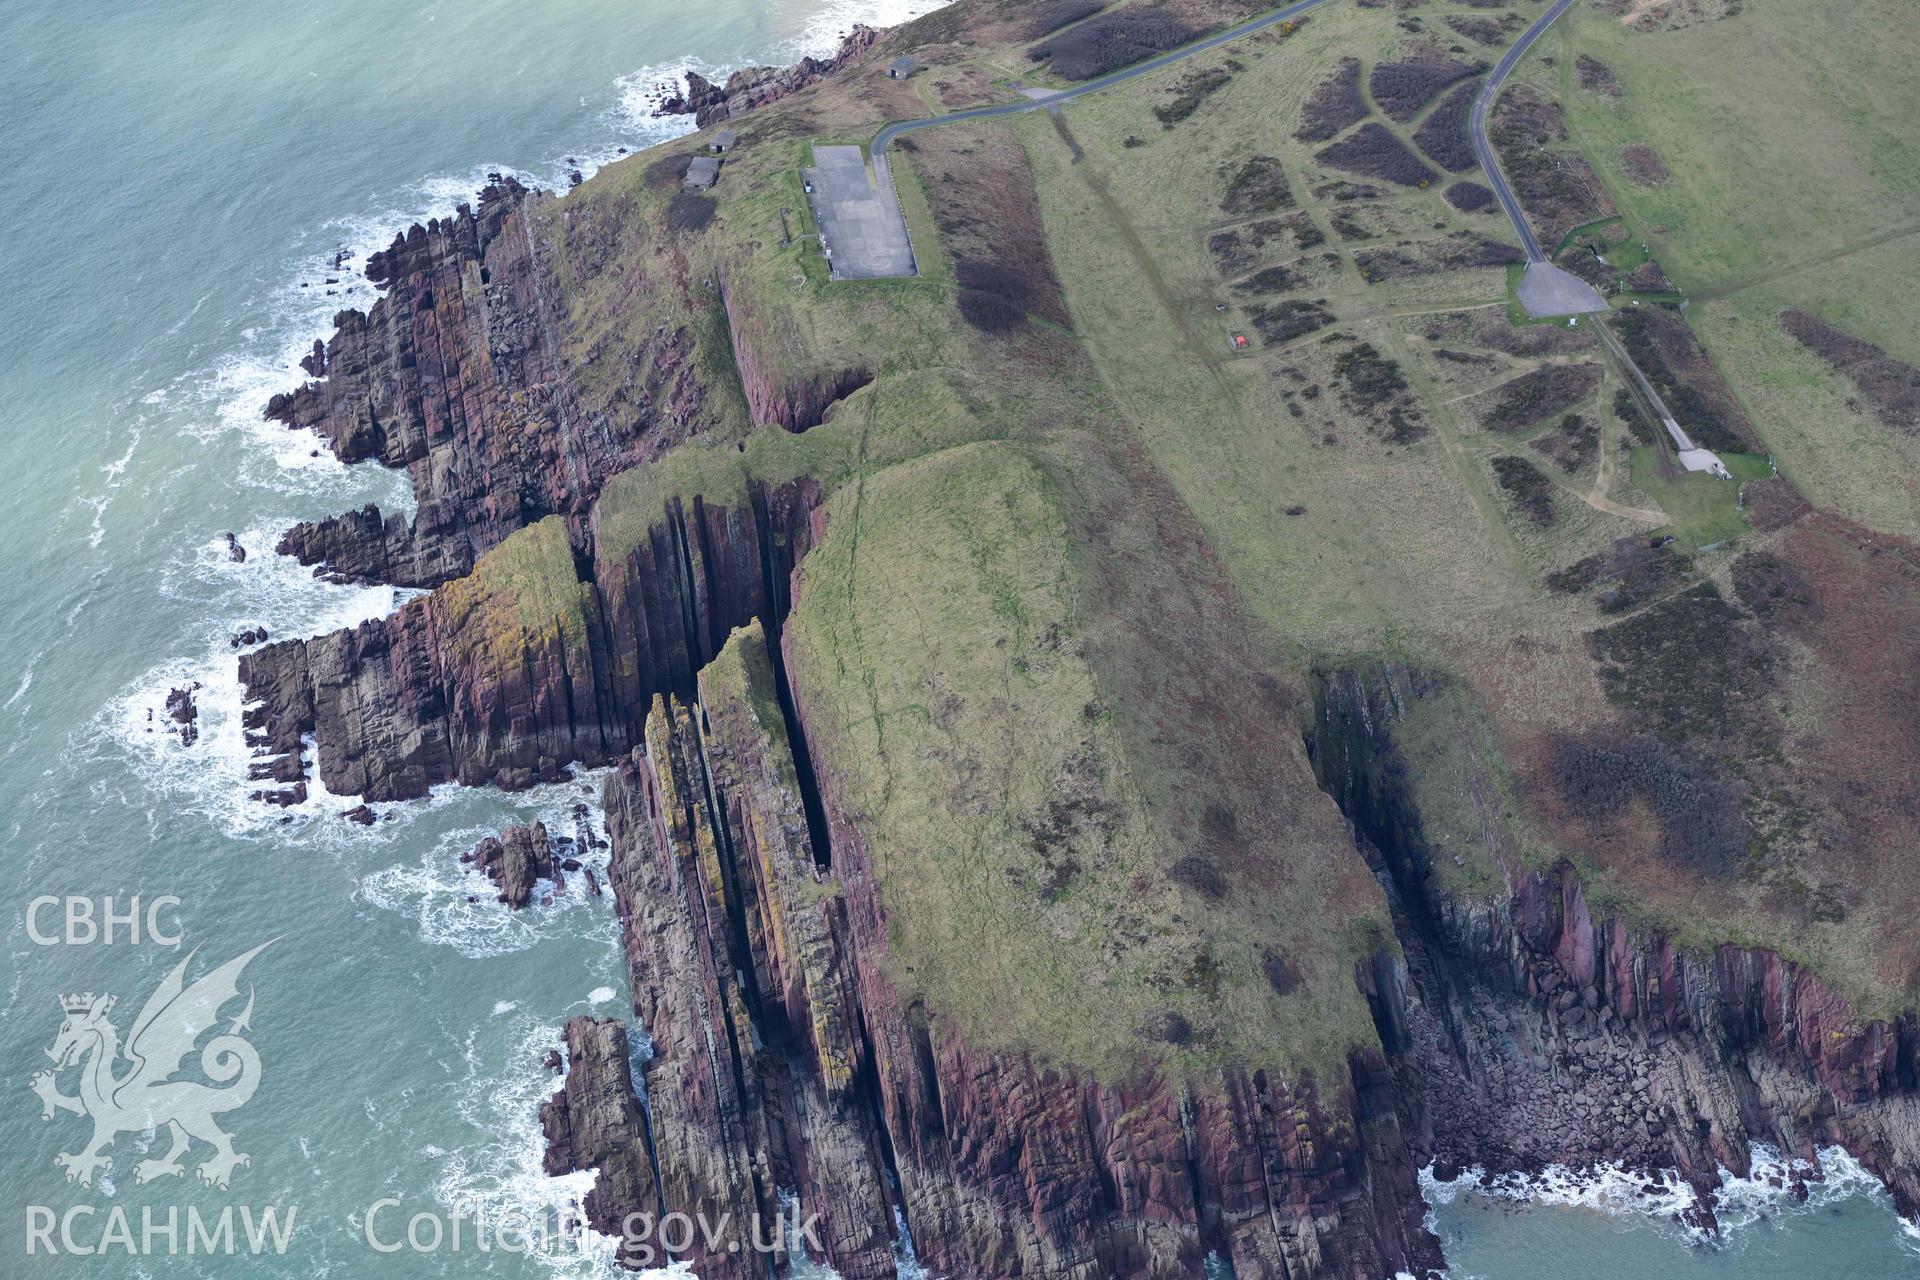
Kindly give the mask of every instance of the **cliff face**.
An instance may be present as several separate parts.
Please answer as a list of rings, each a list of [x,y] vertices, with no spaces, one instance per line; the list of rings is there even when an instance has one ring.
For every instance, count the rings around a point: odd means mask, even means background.
[[[1645,1171],[1673,1167],[1700,1192],[1717,1187],[1720,1167],[1747,1176],[1754,1142],[1764,1142],[1808,1160],[1827,1145],[1845,1148],[1887,1183],[1904,1215],[1920,1211],[1920,1105],[1915,1068],[1920,1032],[1910,1016],[1893,1023],[1859,1020],[1821,980],[1766,949],[1722,946],[1706,957],[1689,956],[1658,935],[1637,936],[1619,919],[1595,918],[1571,869],[1561,868],[1524,877],[1510,899],[1476,902],[1437,898],[1431,908],[1455,979],[1450,985],[1426,974],[1416,1023],[1424,1037],[1420,1061],[1424,1089],[1448,1106],[1433,1105],[1436,1155],[1451,1162],[1528,1169],[1556,1160],[1577,1164],[1607,1160]]]
[[[872,372],[861,367],[799,377],[780,376],[770,369],[761,352],[779,352],[781,344],[766,333],[752,304],[722,271],[719,280],[728,314],[729,331],[736,367],[751,416],[756,423],[773,423],[795,433],[819,424],[832,404],[872,381]]]
[[[757,617],[784,616],[788,575],[812,540],[817,488],[809,482],[753,490],[742,508],[673,503],[630,551],[592,556],[585,574],[558,519],[522,530],[465,578],[410,601],[393,615],[323,636],[268,645],[240,658],[249,743],[260,753],[253,776],[280,784],[262,797],[291,799],[313,766],[330,791],[381,800],[415,798],[442,781],[519,788],[562,777],[568,764],[607,764],[637,742],[653,695],[664,690],[691,691],[697,670],[719,650],[730,630]],[[302,754],[308,737],[316,748],[311,763]]]
[[[593,1168],[598,1176],[582,1207],[589,1224],[602,1233],[620,1236],[624,1214],[640,1208],[657,1214],[658,1190],[652,1165],[643,1104],[634,1091],[630,1056],[635,1052],[622,1025],[616,1020],[580,1016],[569,1021],[565,1030],[566,1076],[562,1088],[539,1111],[545,1144],[544,1168],[549,1177]],[[629,1250],[629,1261],[640,1262]]]
[[[581,517],[606,478],[664,450],[690,432],[700,401],[691,335],[682,327],[646,332],[634,352],[623,352],[643,383],[611,413],[585,406],[572,383],[563,348],[566,317],[546,248],[529,224],[529,211],[547,198],[504,178],[482,191],[477,206],[412,228],[368,261],[367,277],[387,293],[367,311],[341,311],[333,336],[302,363],[315,380],[269,401],[265,416],[290,428],[316,431],[343,462],[373,461],[407,470],[419,505],[413,521],[375,508],[294,526],[282,539],[279,550],[343,578],[426,588],[462,575],[510,532],[549,514]]]
[[[880,32],[857,22],[842,39],[841,46],[830,59],[805,58],[790,67],[749,67],[731,73],[723,84],[717,85],[694,72],[686,73],[686,92],[669,97],[656,108],[654,115],[694,115],[698,128],[729,119],[803,89],[843,69],[871,48]]]
[[[1823,981],[1768,949],[1723,945],[1708,955],[1689,954],[1666,938],[1594,912],[1573,869],[1565,866],[1516,873],[1507,889],[1478,898],[1458,897],[1439,888],[1393,734],[1406,705],[1435,688],[1432,676],[1392,667],[1369,674],[1338,673],[1326,682],[1314,736],[1316,766],[1392,885],[1411,978],[1403,1010],[1410,1044],[1397,1069],[1407,1105],[1424,1118],[1423,1144],[1444,1166],[1480,1164],[1494,1171],[1615,1161],[1642,1172],[1674,1168],[1704,1196],[1717,1186],[1721,1167],[1745,1177],[1753,1143],[1764,1142],[1808,1160],[1829,1144],[1845,1148],[1888,1184],[1903,1215],[1920,1211],[1920,1032],[1911,1015],[1892,1023],[1858,1019]]]
[[[797,1190],[803,1213],[817,1213],[824,1260],[853,1280],[895,1274],[896,1222],[904,1222],[921,1261],[936,1274],[958,1276],[1193,1277],[1210,1251],[1232,1260],[1240,1276],[1381,1276],[1440,1265],[1436,1244],[1427,1234],[1388,1062],[1378,1054],[1355,1056],[1343,1081],[1285,1080],[1273,1072],[1228,1070],[1198,1081],[1170,1081],[1151,1069],[1121,1085],[1016,1053],[981,1051],[921,1006],[902,1007],[884,972],[887,921],[869,855],[822,779],[818,814],[810,819],[800,778],[812,773],[790,750],[776,676],[756,630],[741,635],[701,680],[697,708],[669,695],[656,700],[644,738],[606,785],[612,873],[638,1015],[654,1050],[643,1068],[652,1146],[667,1211],[772,1215],[782,1189]],[[759,1260],[697,1252],[689,1259],[703,1277],[759,1274]]]

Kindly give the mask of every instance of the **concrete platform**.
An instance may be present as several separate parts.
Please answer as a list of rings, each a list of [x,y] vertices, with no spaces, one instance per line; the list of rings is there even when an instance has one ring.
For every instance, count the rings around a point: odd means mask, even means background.
[[[802,168],[803,180],[813,188],[808,197],[816,222],[825,240],[833,279],[867,279],[915,276],[916,266],[906,227],[885,168],[871,174],[858,145],[832,145],[813,148],[814,166]]]
[[[1516,290],[1516,296],[1529,315],[1535,319],[1607,312],[1610,304],[1590,285],[1573,274],[1546,262],[1535,261],[1529,263]]]

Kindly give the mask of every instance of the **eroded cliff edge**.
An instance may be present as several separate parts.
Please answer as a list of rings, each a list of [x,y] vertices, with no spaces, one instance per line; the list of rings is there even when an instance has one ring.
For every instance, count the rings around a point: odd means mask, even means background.
[[[732,629],[756,618],[784,614],[790,572],[810,543],[818,485],[756,486],[737,507],[672,500],[636,539],[593,537],[591,554],[576,553],[563,522],[553,517],[518,532],[465,577],[406,603],[397,613],[318,638],[274,643],[241,657],[240,674],[251,704],[245,716],[249,740],[259,754],[253,776],[278,784],[258,797],[285,803],[302,799],[311,768],[332,792],[383,800],[416,798],[442,782],[520,788],[560,777],[569,765],[610,763],[638,741],[651,699],[662,691],[690,692],[699,669],[717,653]]]
[[[605,785],[614,885],[639,1019],[653,1046],[640,1071],[648,1101],[644,1136],[656,1180],[636,1186],[630,1156],[589,1212],[598,1227],[616,1235],[626,1214],[680,1210],[772,1219],[784,1191],[821,1216],[825,1261],[851,1279],[894,1275],[904,1227],[922,1263],[942,1275],[1191,1276],[1215,1252],[1246,1276],[1383,1275],[1440,1265],[1435,1243],[1422,1228],[1413,1154],[1399,1124],[1391,1068],[1379,1052],[1355,1052],[1343,1078],[1326,1082],[1238,1068],[1176,1079],[1147,1065],[1129,1082],[1104,1082],[1076,1066],[976,1048],[940,1014],[901,999],[887,977],[887,920],[870,854],[825,785],[825,831],[809,824],[767,650],[757,625],[740,632],[700,678],[697,702],[657,699],[644,740]],[[577,1024],[569,1030],[570,1080],[545,1111],[555,1169],[591,1167],[567,1119],[621,1048],[613,1037]],[[689,1258],[702,1276],[758,1275],[760,1259],[697,1252]]]
[[[243,671],[266,798],[295,801],[314,770],[333,790],[394,799],[449,781],[523,787],[578,763],[618,765],[606,792],[635,1016],[568,1028],[569,1076],[545,1116],[551,1169],[600,1169],[588,1215],[611,1231],[632,1210],[768,1211],[788,1190],[829,1217],[824,1251],[844,1275],[890,1275],[905,1235],[938,1275],[1193,1276],[1214,1250],[1246,1276],[1381,1276],[1439,1266],[1414,1182],[1425,1161],[1527,1169],[1554,1160],[1677,1167],[1703,1187],[1762,1138],[1801,1153],[1840,1140],[1914,1205],[1911,1020],[1854,1019],[1832,989],[1774,951],[1675,941],[1559,864],[1488,830],[1507,878],[1455,884],[1401,742],[1409,709],[1429,704],[1447,678],[1403,670],[1330,672],[1318,690],[1272,651],[1193,511],[1151,463],[1167,439],[1110,400],[1073,331],[1024,139],[1003,126],[932,131],[901,156],[925,192],[955,276],[864,291],[826,288],[790,188],[806,142],[926,109],[869,64],[861,76],[783,87],[779,107],[748,117],[712,196],[676,192],[691,144],[613,168],[560,202],[497,184],[472,212],[407,233],[377,265],[388,296],[312,357],[313,383],[274,408],[351,456],[407,466],[423,503],[413,523],[365,513],[294,530],[286,549],[334,573],[435,587],[388,620],[248,654]],[[1814,630],[1800,559],[1760,574],[1774,622],[1662,559],[1618,617],[1610,579],[1645,570],[1646,547],[1599,552],[1567,570],[1572,595],[1609,583],[1591,624],[1614,636],[1610,668],[1643,717],[1755,718],[1769,693],[1720,677],[1786,667],[1770,628]],[[1546,653],[1569,685],[1595,679],[1553,626],[1483,661]],[[790,654],[795,571],[804,562],[815,619],[810,666]],[[1676,670],[1672,684],[1732,695],[1701,710],[1647,679],[1679,650],[1717,666]],[[970,34],[962,5],[927,22],[924,43]],[[1681,856],[1719,856],[1725,833],[1708,822]],[[1058,141],[1053,209],[1082,146]],[[1889,544],[1856,530],[1838,540],[1890,561]],[[1687,772],[1720,813],[1726,780]],[[1100,1038],[1122,1049],[1120,1066],[1078,1048]],[[1064,971],[1024,989],[1035,957]],[[921,46],[888,32],[871,53]],[[1863,578],[1863,600],[1897,595]]]
[[[1409,712],[1449,683],[1434,673],[1390,665],[1329,673],[1322,685],[1313,733],[1316,767],[1324,785],[1354,821],[1357,839],[1389,886],[1410,975],[1406,1015],[1409,1045],[1396,1070],[1408,1105],[1424,1119],[1422,1145],[1444,1167],[1534,1172],[1553,1162],[1578,1167],[1613,1161],[1645,1174],[1677,1169],[1709,1205],[1724,1170],[1746,1177],[1754,1144],[1761,1142],[1810,1162],[1830,1145],[1846,1149],[1887,1184],[1903,1216],[1920,1212],[1920,1029],[1911,1012],[1889,1020],[1860,1018],[1822,979],[1771,949],[1724,944],[1702,954],[1593,905],[1571,865],[1514,866],[1508,882],[1487,892],[1460,891],[1444,885],[1395,733]],[[1487,807],[1485,840],[1502,844],[1497,806]],[[1696,1225],[1712,1226],[1710,1206]]]

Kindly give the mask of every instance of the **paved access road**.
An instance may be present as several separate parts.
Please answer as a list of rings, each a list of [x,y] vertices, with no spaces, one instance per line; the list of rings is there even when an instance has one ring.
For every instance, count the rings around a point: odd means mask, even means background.
[[[1541,263],[1549,261],[1538,242],[1500,166],[1488,138],[1487,126],[1490,110],[1505,81],[1520,60],[1543,33],[1574,4],[1576,0],[1558,0],[1533,23],[1499,61],[1476,96],[1470,112],[1470,129],[1472,144],[1478,161],[1527,253],[1530,262]]]
[[[1025,101],[971,109],[924,119],[891,123],[883,127],[872,141],[872,154],[879,160],[894,139],[906,133],[938,125],[1012,115],[1047,108],[1170,66],[1194,55],[1204,53],[1299,16],[1319,6],[1326,0],[1299,0],[1284,7],[1198,41],[1063,90]],[[1561,0],[1563,7],[1573,0]]]
[[[1291,4],[1201,40],[1063,90],[1022,101],[977,108],[922,119],[889,123],[875,135],[871,147],[876,183],[897,209],[897,201],[886,152],[896,138],[914,131],[952,123],[1010,116],[1048,108],[1165,68],[1195,55],[1208,52],[1264,29],[1300,17],[1326,0],[1298,0]],[[1471,141],[1481,167],[1521,241],[1531,264],[1548,262],[1500,167],[1487,138],[1487,117],[1503,83],[1540,35],[1572,6],[1576,0],[1558,0],[1530,26],[1500,60],[1475,99],[1470,116]]]
[[[907,133],[946,124],[1010,116],[1048,108],[1158,70],[1299,16],[1319,6],[1326,0],[1298,0],[1287,6],[1195,42],[1064,90],[1016,102],[966,110],[917,120],[895,122],[885,125],[875,136],[870,147],[875,183],[906,233],[904,216],[899,209],[897,191],[891,176],[887,152],[893,140]],[[917,274],[917,264],[912,261],[901,275]]]

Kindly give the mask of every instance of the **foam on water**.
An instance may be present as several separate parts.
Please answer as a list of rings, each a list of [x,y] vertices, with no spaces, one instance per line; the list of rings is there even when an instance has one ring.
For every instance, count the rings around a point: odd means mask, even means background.
[[[856,23],[883,28],[901,24],[944,6],[946,0],[835,0],[818,9],[806,23],[803,33],[786,47],[785,60],[791,62],[805,56],[824,58],[837,51],[843,34]]]
[[[89,546],[97,548],[106,535],[104,516],[113,495],[124,483],[122,478],[142,439],[142,432],[137,426],[131,433],[124,453],[101,469],[105,480],[104,489],[96,496],[86,500],[93,512],[89,534]]]
[[[604,825],[597,799],[583,792],[577,782],[538,787],[512,798],[518,822],[542,821],[552,838],[574,838],[576,842],[556,850],[556,857],[580,860],[581,872],[563,872],[564,887],[546,879],[536,883],[530,906],[516,911],[497,900],[497,889],[474,865],[460,861],[483,838],[499,834],[501,823],[467,826],[445,832],[416,864],[387,867],[362,878],[358,896],[376,907],[414,916],[423,942],[451,947],[471,959],[526,950],[547,937],[604,933],[615,946],[607,898],[607,850],[591,848],[575,835],[599,835]],[[611,988],[596,988],[588,1000],[597,1005],[615,997]],[[589,870],[602,887],[599,899],[589,893],[586,877]],[[511,1011],[518,1006],[506,1001],[495,1006],[495,1017]],[[576,805],[587,806],[576,824]]]
[[[387,587],[338,586],[318,581],[293,560],[273,553],[279,530],[262,524],[237,535],[247,554],[244,563],[231,560],[224,539],[208,540],[161,573],[160,589],[163,595],[192,604],[205,620],[199,654],[171,659],[154,667],[102,710],[69,752],[74,766],[96,763],[101,751],[118,748],[156,794],[174,806],[204,815],[230,835],[253,836],[284,826],[281,817],[337,813],[315,780],[313,799],[291,816],[249,798],[251,792],[274,784],[248,779],[248,767],[256,757],[244,738],[242,692],[232,635],[243,628],[265,626],[272,640],[320,634],[387,614],[409,594]],[[191,688],[198,710],[198,741],[183,745],[164,707],[171,689]],[[99,771],[104,786],[112,771]]]
[[[535,172],[483,163],[374,197],[357,213],[332,220],[297,239],[270,289],[199,369],[137,387],[126,398],[100,480],[68,513],[94,551],[127,535],[109,516],[121,488],[155,469],[147,447],[184,433],[199,445],[184,465],[215,467],[241,489],[240,502],[264,514],[238,535],[247,559],[234,563],[216,528],[172,557],[158,573],[161,595],[197,620],[178,653],[132,682],[71,737],[64,764],[88,774],[96,803],[142,805],[156,835],[189,814],[232,836],[282,848],[300,846],[392,863],[358,876],[357,901],[416,921],[421,942],[478,958],[592,937],[605,949],[589,971],[593,980],[620,973],[619,938],[609,903],[588,897],[584,873],[571,873],[552,905],[511,912],[459,857],[507,820],[545,820],[551,835],[575,835],[574,805],[588,803],[587,827],[602,830],[596,786],[581,790],[586,777],[506,798],[445,785],[421,801],[379,806],[384,820],[366,829],[338,817],[354,798],[331,796],[314,776],[307,803],[284,811],[247,798],[273,783],[250,779],[233,633],[265,625],[273,641],[320,634],[388,614],[412,593],[326,583],[272,549],[288,523],[370,502],[410,515],[415,503],[404,473],[340,463],[317,437],[264,420],[265,402],[306,379],[298,363],[343,308],[369,308],[379,295],[364,276],[365,261],[408,227],[472,200],[494,170],[564,195],[570,169],[587,175],[625,154],[689,132],[690,117],[654,118],[659,87],[693,70],[720,80],[730,68],[688,58],[638,69],[614,82],[599,134]],[[434,1195],[449,1206],[481,1204],[500,1214],[576,1219],[594,1173],[548,1178],[537,1110],[556,1083],[538,1064],[558,1042],[565,1016],[619,1004],[622,991],[599,984],[564,1011],[503,999],[467,1035],[469,1076],[456,1104],[475,1134],[422,1133],[416,1149],[435,1169]],[[852,21],[891,24],[938,6],[923,0],[846,0],[814,14],[801,36],[755,59],[771,63],[831,53]],[[618,1277],[613,1241],[583,1228],[571,1241],[550,1242],[538,1260],[564,1280]],[[199,740],[183,746],[165,714],[168,691],[195,686]],[[369,1128],[406,1132],[408,1107],[364,1102]],[[103,563],[65,615],[70,632],[112,569]],[[29,664],[1,709],[29,705],[34,671]],[[604,849],[567,848],[606,884]],[[636,1073],[651,1049],[644,1027],[629,1027]],[[920,1275],[902,1226],[902,1275]],[[175,329],[206,306],[207,294]],[[126,768],[144,785],[127,787]],[[142,482],[170,484],[162,472]]]
[[[23,672],[20,681],[12,695],[8,698],[4,704],[0,704],[0,709],[9,709],[17,703],[27,694],[31,687],[34,673],[34,664],[30,661]]]
[[[432,1194],[448,1209],[468,1208],[496,1223],[564,1224],[564,1229],[533,1234],[533,1256],[557,1277],[576,1280],[623,1275],[614,1257],[617,1242],[586,1227],[581,1206],[597,1175],[589,1171],[552,1178],[543,1169],[545,1142],[538,1116],[539,1107],[557,1089],[556,1077],[536,1065],[562,1041],[563,1025],[522,1014],[513,1021],[506,1064],[488,1063],[470,1036],[466,1056],[473,1078],[461,1091],[460,1116],[486,1140],[445,1153]]]
[[[104,488],[91,499],[90,546],[106,537],[105,513],[149,425],[158,422],[201,439],[274,507],[297,495],[303,507],[329,512],[373,500],[387,511],[411,514],[415,501],[404,472],[342,464],[312,433],[294,432],[261,417],[267,400],[306,379],[298,365],[341,308],[370,306],[378,294],[364,276],[366,260],[407,228],[470,202],[494,171],[564,193],[570,168],[589,174],[626,151],[644,148],[692,129],[690,117],[653,117],[661,85],[678,85],[689,70],[720,79],[730,69],[688,57],[641,68],[617,80],[613,104],[602,117],[610,135],[593,149],[554,159],[550,173],[536,174],[493,163],[433,176],[317,228],[300,241],[265,306],[265,318],[240,332],[240,346],[205,368],[135,394],[128,407],[133,426],[123,452],[104,467]],[[163,662],[105,708],[93,728],[120,745],[163,796],[209,816],[228,833],[250,835],[285,827],[284,814],[246,798],[264,785],[245,776],[253,755],[243,740],[241,695],[229,636],[244,627],[265,624],[274,640],[319,634],[391,612],[406,596],[392,589],[330,586],[273,551],[281,526],[252,527],[239,537],[249,556],[236,566],[219,540],[192,549],[162,570],[161,592],[192,604],[208,622],[199,654]],[[773,58],[832,52],[841,29],[853,21],[892,23],[937,7],[926,0],[851,0],[816,13],[804,32]],[[188,748],[167,731],[163,704],[170,689],[199,685],[200,741]],[[329,799],[315,777],[308,784],[314,797],[293,816],[299,824]],[[69,628],[93,596],[92,585],[68,611]],[[29,669],[6,705],[23,699],[33,676]]]
[[[1812,1213],[1853,1199],[1870,1200],[1891,1214],[1891,1199],[1882,1184],[1853,1157],[1838,1146],[1820,1150],[1817,1162],[1798,1160],[1763,1144],[1753,1145],[1750,1175],[1740,1178],[1724,1167],[1719,1170],[1722,1184],[1710,1201],[1719,1227],[1718,1237],[1685,1223],[1685,1215],[1700,1204],[1698,1196],[1674,1169],[1646,1177],[1613,1164],[1579,1169],[1555,1163],[1535,1175],[1514,1173],[1488,1174],[1479,1166],[1468,1170],[1452,1183],[1437,1181],[1432,1165],[1420,1172],[1421,1194],[1430,1207],[1427,1228],[1436,1228],[1432,1210],[1468,1195],[1646,1219],[1680,1244],[1719,1247],[1755,1225],[1784,1216]],[[1919,1257],[1920,1231],[1902,1221],[1902,1229]],[[1805,1186],[1805,1200],[1795,1199],[1795,1185]]]
[[[691,116],[654,116],[654,111],[664,99],[680,91],[689,72],[697,73],[710,80],[722,81],[730,69],[695,56],[687,56],[672,61],[642,67],[617,78],[615,82],[616,99],[604,118],[621,136],[636,139],[634,150],[692,132],[696,124]]]

